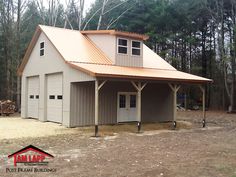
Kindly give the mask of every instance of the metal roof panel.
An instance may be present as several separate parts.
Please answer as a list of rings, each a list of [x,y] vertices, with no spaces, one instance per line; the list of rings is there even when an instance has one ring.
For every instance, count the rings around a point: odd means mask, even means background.
[[[161,69],[148,68],[132,67],[128,67],[112,65],[105,65],[93,64],[83,63],[69,62],[76,67],[81,68],[86,71],[90,74],[99,77],[123,78],[146,79],[156,80],[169,81],[173,81],[192,82],[201,83],[212,82],[212,80],[194,75],[175,70]]]
[[[82,34],[81,35],[80,31],[60,28],[52,27],[40,25],[41,30],[42,30],[52,43],[58,51],[63,57],[66,61],[71,61],[88,63],[107,64],[111,64],[112,62],[108,57],[91,42]]]

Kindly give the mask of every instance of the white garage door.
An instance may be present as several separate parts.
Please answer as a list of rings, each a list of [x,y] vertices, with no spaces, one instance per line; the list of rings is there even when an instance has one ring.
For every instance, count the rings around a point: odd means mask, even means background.
[[[28,93],[27,97],[28,103],[27,101],[28,108],[27,106],[28,117],[34,118],[38,118],[39,116],[39,77],[37,76],[33,77],[29,77],[28,80]]]
[[[62,101],[63,97],[62,90],[62,74],[52,74],[47,76],[47,120],[50,121],[55,122],[62,123]]]

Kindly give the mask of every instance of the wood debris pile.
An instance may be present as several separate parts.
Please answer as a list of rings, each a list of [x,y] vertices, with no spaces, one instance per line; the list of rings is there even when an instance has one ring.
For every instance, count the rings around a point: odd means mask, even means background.
[[[4,115],[5,114],[6,116],[10,116],[9,115],[14,113],[15,111],[16,106],[15,108],[15,102],[14,102],[10,100],[0,100],[0,115]]]

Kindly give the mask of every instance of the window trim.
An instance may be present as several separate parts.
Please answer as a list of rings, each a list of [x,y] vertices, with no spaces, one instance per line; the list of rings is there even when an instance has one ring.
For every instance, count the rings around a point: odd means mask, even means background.
[[[141,51],[142,53],[141,48],[141,41],[135,40],[131,40],[131,56],[137,57],[140,56],[140,58],[142,54]],[[139,49],[140,51],[140,55],[137,55],[133,54],[132,50],[134,49]],[[132,43],[134,42],[139,42],[140,44],[140,48],[136,47],[133,47]]]
[[[41,43],[40,41],[39,48],[39,56],[41,57],[45,56],[45,42],[43,40]],[[41,45],[43,42],[43,47],[41,49]],[[43,55],[41,55],[41,51],[43,51]]]
[[[119,37],[117,39],[117,54],[122,55],[128,55],[129,51],[129,46],[128,39]],[[127,42],[127,46],[119,45],[119,39],[126,40]],[[123,47],[127,48],[127,53],[119,53],[119,47]]]

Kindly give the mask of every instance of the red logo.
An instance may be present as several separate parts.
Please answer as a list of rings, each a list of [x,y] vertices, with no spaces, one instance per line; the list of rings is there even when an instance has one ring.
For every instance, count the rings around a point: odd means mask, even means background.
[[[18,162],[19,163],[24,163],[24,164],[29,166],[40,165],[47,165],[48,163],[49,162],[45,160],[49,158],[54,158],[54,156],[32,145],[30,145],[8,156],[8,158],[14,158],[14,165],[16,168]]]

